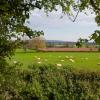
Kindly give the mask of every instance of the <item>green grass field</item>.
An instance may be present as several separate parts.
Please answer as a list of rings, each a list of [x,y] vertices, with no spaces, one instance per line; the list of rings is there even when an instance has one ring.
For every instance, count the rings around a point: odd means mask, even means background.
[[[72,66],[72,67],[77,69],[79,70],[94,71],[100,71],[100,53],[98,52],[37,52],[29,51],[26,53],[24,53],[22,49],[22,52],[21,50],[17,50],[15,54],[15,56],[13,56],[12,61],[12,62],[14,61],[18,61],[22,63],[23,63],[23,67],[26,68],[27,68],[27,66],[35,63],[40,64],[52,64],[56,65],[57,64],[61,64],[62,66],[65,65]]]

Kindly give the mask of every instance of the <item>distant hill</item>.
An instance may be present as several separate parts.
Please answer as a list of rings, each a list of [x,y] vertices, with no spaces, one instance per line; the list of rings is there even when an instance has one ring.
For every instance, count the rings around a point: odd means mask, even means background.
[[[46,42],[49,42],[53,43],[51,42],[56,43],[77,43],[73,41],[69,41],[57,40],[46,40]],[[93,44],[95,45],[97,44],[93,42],[89,42],[89,44]]]
[[[59,40],[46,40],[46,42],[50,42],[59,43],[77,43],[72,41],[67,41]]]
[[[63,43],[61,42],[65,43],[65,41],[59,40],[46,40],[46,42],[60,42]]]
[[[77,43],[72,41],[68,41],[56,40],[46,40],[47,47],[59,46],[58,47],[60,46],[65,47],[74,47],[76,44]],[[89,42],[88,45],[90,47],[95,46],[97,45],[93,42]]]

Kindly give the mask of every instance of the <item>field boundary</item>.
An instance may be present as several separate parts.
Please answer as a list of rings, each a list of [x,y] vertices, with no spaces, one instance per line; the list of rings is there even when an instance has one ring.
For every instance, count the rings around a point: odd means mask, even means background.
[[[68,52],[66,51],[70,52],[68,51],[81,52],[88,52],[95,51],[93,52],[98,51],[98,48],[44,48],[40,49],[42,48],[38,49],[38,51],[42,51],[46,52],[51,51],[52,52],[59,51],[63,52],[65,51]]]

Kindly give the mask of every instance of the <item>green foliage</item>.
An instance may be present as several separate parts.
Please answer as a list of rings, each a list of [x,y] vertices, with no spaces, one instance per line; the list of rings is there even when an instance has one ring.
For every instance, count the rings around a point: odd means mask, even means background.
[[[31,31],[33,30],[24,25],[27,18],[28,20],[29,16],[29,11],[33,8],[34,10],[34,7],[31,6],[32,2],[32,1],[25,2],[27,1],[23,0],[2,0],[2,1],[0,0],[0,60],[1,58],[4,59],[6,57],[8,57],[12,55],[14,50],[15,49],[17,45],[16,46],[16,42],[12,42],[12,41],[11,37],[15,37],[15,34],[17,34],[21,32],[26,33],[30,38],[35,35],[37,35],[35,36],[39,35],[44,33],[41,31],[37,32],[39,31]]]
[[[78,41],[76,44],[76,45],[78,48],[82,47],[82,44]]]
[[[79,72],[75,71],[75,72],[68,67],[64,66],[62,67],[58,67],[51,65],[34,65],[30,66],[28,70],[26,70],[18,69],[17,66],[21,66],[18,63],[17,64],[11,67],[6,67],[4,72],[2,73],[0,73],[0,99],[2,100],[6,99],[13,100],[83,100],[81,99],[88,100],[88,99],[95,100],[93,99],[98,100],[100,99],[100,75],[99,73],[91,72],[85,72],[83,71]]]
[[[100,25],[100,13],[96,16],[95,20],[98,24],[99,27]]]
[[[84,39],[80,38],[80,40],[79,38],[76,44],[77,47],[79,48],[83,46],[84,44],[87,48],[88,40],[89,39]]]
[[[98,44],[100,44],[100,31],[98,30],[97,30],[91,35],[91,39],[92,39]]]

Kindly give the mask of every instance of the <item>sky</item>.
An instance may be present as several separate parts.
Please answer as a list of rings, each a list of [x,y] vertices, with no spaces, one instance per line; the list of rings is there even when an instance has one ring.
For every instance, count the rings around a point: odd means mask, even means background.
[[[39,31],[43,30],[44,32],[44,38],[48,40],[55,40],[72,41],[76,41],[80,38],[86,38],[88,39],[92,32],[93,34],[94,30],[99,29],[100,29],[95,22],[94,17],[95,19],[95,15],[88,12],[87,15],[82,13],[79,13],[79,14],[75,22],[70,21],[67,15],[62,14],[62,12],[60,10],[56,12],[54,11],[48,14],[48,16],[43,12],[45,11],[41,10],[36,9],[36,10],[29,12],[31,13],[30,16],[29,20],[27,21],[26,25],[32,29],[33,30],[39,30]]]

